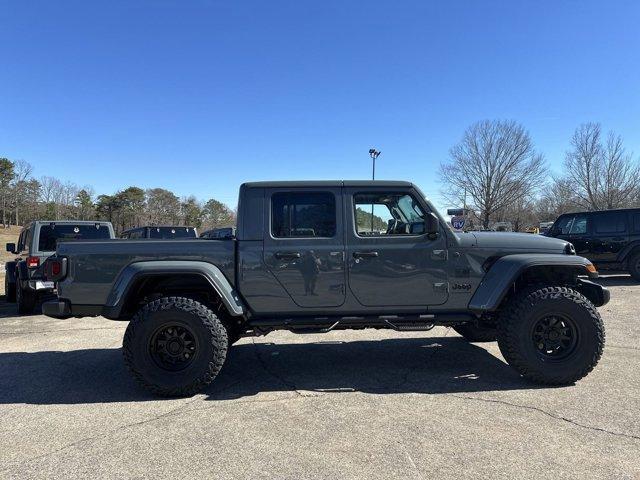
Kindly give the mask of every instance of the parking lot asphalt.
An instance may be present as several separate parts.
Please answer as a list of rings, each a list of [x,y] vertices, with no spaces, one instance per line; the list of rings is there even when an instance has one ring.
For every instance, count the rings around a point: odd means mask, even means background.
[[[542,388],[522,380],[503,360],[495,343],[469,344],[450,329],[438,327],[428,332],[401,333],[375,330],[333,332],[323,335],[298,335],[282,331],[264,337],[243,339],[233,347],[221,374],[205,393],[186,399],[158,399],[142,391],[124,368],[120,346],[126,323],[97,319],[56,320],[39,315],[17,317],[14,305],[0,304],[0,478],[272,478],[277,479],[332,478],[400,479],[457,478],[640,478],[640,287],[627,276],[611,276],[601,281],[612,289],[612,302],[600,309],[606,325],[607,342],[601,363],[589,376],[571,387]]]

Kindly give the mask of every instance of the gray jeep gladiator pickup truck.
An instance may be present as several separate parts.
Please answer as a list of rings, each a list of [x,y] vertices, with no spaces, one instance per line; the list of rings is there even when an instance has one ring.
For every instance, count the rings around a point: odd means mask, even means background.
[[[47,261],[46,276],[57,283],[58,299],[44,304],[44,314],[57,318],[96,316],[130,321],[123,340],[124,361],[141,385],[162,396],[192,395],[212,382],[224,364],[228,347],[242,336],[263,335],[280,328],[300,333],[322,333],[340,329],[385,328],[401,331],[425,331],[436,325],[450,326],[470,341],[497,341],[503,356],[522,376],[539,383],[558,385],[570,384],[590,373],[602,355],[605,337],[603,322],[595,307],[608,303],[609,291],[587,279],[598,276],[594,265],[578,255],[568,241],[527,234],[499,233],[455,233],[414,184],[396,181],[246,182],[240,189],[236,238],[221,240],[109,240],[59,244],[56,255]]]

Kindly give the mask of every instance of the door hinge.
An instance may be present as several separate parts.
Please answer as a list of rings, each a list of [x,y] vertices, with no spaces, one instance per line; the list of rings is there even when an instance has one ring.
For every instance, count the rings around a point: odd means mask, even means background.
[[[431,259],[438,260],[447,260],[448,258],[448,251],[445,249],[441,249],[439,250],[433,250],[431,253]]]
[[[448,292],[449,290],[449,284],[446,282],[440,282],[438,283],[434,283],[433,286],[434,291],[441,292]]]

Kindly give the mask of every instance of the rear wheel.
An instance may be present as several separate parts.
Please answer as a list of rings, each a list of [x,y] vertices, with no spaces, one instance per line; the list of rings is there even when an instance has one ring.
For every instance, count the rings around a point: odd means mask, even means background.
[[[498,344],[501,352],[508,363],[526,378],[539,383],[554,385],[563,385],[570,384],[586,376],[596,365],[601,357],[605,341],[605,332],[601,317],[591,302],[577,291],[567,287],[554,286],[550,287],[533,288],[521,293],[510,300],[501,314],[498,324]]]
[[[7,281],[9,280],[5,278],[5,296],[6,302],[11,303],[17,302],[16,301],[16,284]]]
[[[18,277],[16,280],[16,297],[17,309],[19,314],[32,314],[34,311],[37,304],[37,295],[36,293],[23,288],[22,288],[20,279]]]
[[[466,324],[462,325],[457,325],[452,328],[470,342],[492,342],[497,340],[497,328],[483,327],[472,324]]]
[[[640,281],[640,251],[630,257],[627,263],[627,268],[631,276],[636,280]]]
[[[151,302],[142,307],[131,321],[126,331],[123,342],[123,352],[125,364],[139,383],[145,388],[156,394],[164,396],[191,396],[206,387],[218,374],[225,360],[228,346],[228,340],[226,330],[216,315],[207,307],[192,299],[181,297],[164,297]]]

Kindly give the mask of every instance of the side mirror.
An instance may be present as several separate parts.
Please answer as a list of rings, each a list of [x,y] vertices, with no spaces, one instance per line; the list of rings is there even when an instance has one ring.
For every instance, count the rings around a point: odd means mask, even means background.
[[[430,236],[436,236],[439,232],[439,220],[437,216],[432,212],[428,212],[425,216],[424,220],[425,222],[425,232]]]
[[[6,243],[6,251],[12,253],[17,253],[16,250],[16,244],[14,243]]]

